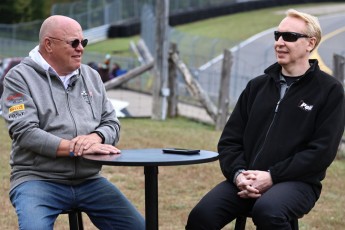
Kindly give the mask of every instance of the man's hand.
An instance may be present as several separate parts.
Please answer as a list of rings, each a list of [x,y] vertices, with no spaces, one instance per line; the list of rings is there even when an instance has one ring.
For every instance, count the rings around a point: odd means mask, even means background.
[[[84,155],[91,154],[102,154],[106,155],[113,154],[118,154],[122,152],[117,148],[114,146],[107,144],[103,144],[97,143],[92,145],[91,144],[90,148],[84,150],[82,154]]]
[[[241,198],[257,198],[261,196],[258,190],[254,187],[252,185],[256,179],[256,178],[255,174],[250,173],[246,173],[246,174],[244,173],[249,171],[244,171],[238,175],[236,179],[236,185],[240,191],[238,194]]]
[[[84,151],[89,149],[92,145],[102,143],[102,141],[100,137],[95,133],[90,133],[92,134],[78,136],[74,138],[70,141],[70,152],[74,152],[75,154],[79,156],[83,154]]]
[[[249,171],[244,171],[236,177],[236,184],[240,191],[238,194],[241,198],[257,198],[259,197],[273,185],[272,179],[269,172],[265,171],[253,170],[247,170]]]
[[[271,176],[269,172],[267,171],[251,170],[247,170],[249,171],[244,171],[243,174],[246,177],[253,177],[254,174],[255,178],[255,179],[251,185],[251,186],[257,188],[255,189],[259,190],[260,194],[262,194],[272,187],[273,184]]]

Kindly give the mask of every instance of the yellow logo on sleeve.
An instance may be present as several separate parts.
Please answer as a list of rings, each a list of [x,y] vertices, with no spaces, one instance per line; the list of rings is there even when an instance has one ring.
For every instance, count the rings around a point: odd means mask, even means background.
[[[9,113],[13,113],[13,112],[25,110],[25,105],[23,104],[17,104],[19,105],[15,105],[9,108]]]

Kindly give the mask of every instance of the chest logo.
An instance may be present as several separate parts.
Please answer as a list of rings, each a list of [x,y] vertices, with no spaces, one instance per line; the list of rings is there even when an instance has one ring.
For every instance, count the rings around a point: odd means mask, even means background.
[[[88,95],[86,91],[82,91],[81,94],[81,95],[86,102],[86,103],[90,104],[90,101],[89,96],[90,96],[92,95]]]
[[[313,105],[310,105],[305,102],[302,100],[301,100],[298,106],[299,108],[305,111],[309,112],[313,109]]]

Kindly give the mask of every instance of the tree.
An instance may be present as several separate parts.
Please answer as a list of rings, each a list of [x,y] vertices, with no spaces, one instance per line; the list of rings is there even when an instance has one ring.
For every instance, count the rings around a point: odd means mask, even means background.
[[[50,15],[50,10],[53,4],[58,3],[69,2],[73,2],[73,0],[49,0],[51,1],[43,0],[0,0],[0,24],[12,24],[24,22],[28,22],[40,19],[44,19]]]

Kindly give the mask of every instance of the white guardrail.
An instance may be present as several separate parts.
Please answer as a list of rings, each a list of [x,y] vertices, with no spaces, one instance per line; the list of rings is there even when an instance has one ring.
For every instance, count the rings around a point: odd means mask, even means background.
[[[108,24],[89,29],[83,31],[84,38],[88,39],[89,44],[90,44],[105,40],[108,38],[107,35],[110,25]]]

